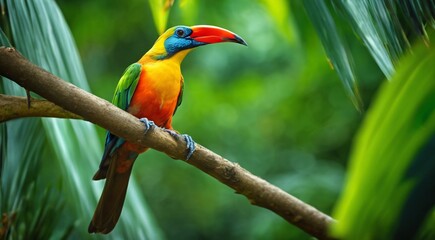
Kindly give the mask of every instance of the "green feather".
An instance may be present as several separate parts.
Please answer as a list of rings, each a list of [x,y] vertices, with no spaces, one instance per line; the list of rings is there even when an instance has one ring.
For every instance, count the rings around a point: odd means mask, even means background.
[[[177,101],[177,104],[173,114],[177,113],[176,112],[176,111],[181,104],[182,102],[184,87],[184,81],[182,78],[181,82],[181,86]]]
[[[119,81],[114,94],[112,102],[114,105],[124,110],[127,110],[137,86],[140,76],[142,70],[142,66],[138,63],[134,63],[127,68]]]

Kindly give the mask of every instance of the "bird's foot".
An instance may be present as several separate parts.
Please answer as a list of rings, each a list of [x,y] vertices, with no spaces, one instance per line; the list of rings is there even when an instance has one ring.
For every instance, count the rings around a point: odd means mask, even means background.
[[[146,118],[141,118],[139,119],[143,124],[144,122],[144,124],[146,128],[144,134],[145,134],[152,128],[156,126],[154,122],[150,120],[149,120]]]
[[[182,134],[181,136],[183,137],[186,143],[186,149],[188,150],[186,158],[188,161],[193,154],[195,150],[196,149],[194,140],[193,139],[190,135],[186,134]]]
[[[186,161],[190,159],[196,149],[195,143],[191,136],[190,136],[186,134],[178,134],[176,131],[168,129],[163,129],[167,132],[173,137],[177,139],[181,138],[179,137],[183,137],[183,138],[186,143],[186,148],[188,151],[186,157]]]

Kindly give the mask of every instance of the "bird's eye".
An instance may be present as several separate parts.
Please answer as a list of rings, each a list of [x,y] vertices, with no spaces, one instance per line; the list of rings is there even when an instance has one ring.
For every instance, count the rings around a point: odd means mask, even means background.
[[[184,31],[183,29],[177,29],[176,31],[176,35],[179,37],[184,37],[185,32]]]

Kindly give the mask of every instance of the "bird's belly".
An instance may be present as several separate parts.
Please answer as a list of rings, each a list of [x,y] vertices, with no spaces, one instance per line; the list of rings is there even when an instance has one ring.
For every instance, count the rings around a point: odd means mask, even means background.
[[[176,106],[180,89],[180,87],[176,88],[172,86],[162,90],[156,89],[152,85],[148,84],[143,84],[142,86],[138,86],[132,99],[129,108],[126,110],[133,115],[139,118],[146,118],[153,121],[157,125],[161,127],[170,127],[171,119],[174,113]]]
[[[170,128],[171,120],[177,105],[178,97],[180,93],[182,77],[179,69],[179,65],[175,65],[170,62],[161,61],[151,64],[145,65],[140,77],[138,84],[127,111],[139,118],[143,118],[145,117],[153,121],[157,126]]]
[[[146,118],[153,121],[157,126],[164,127],[168,121],[172,116],[174,112],[176,104],[176,100],[174,101],[166,101],[162,99],[157,97],[156,98],[142,98],[136,101],[133,98],[128,111],[128,112],[135,116],[139,118]]]

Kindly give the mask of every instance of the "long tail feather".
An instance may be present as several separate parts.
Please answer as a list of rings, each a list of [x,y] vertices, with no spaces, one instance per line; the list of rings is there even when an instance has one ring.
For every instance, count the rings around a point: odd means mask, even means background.
[[[113,159],[111,159],[109,168],[107,173],[105,185],[100,199],[91,222],[88,229],[88,233],[101,233],[106,234],[112,231],[116,224],[120,216],[123,206],[130,176],[134,161],[137,155],[133,158],[128,158],[123,154],[114,154]]]

